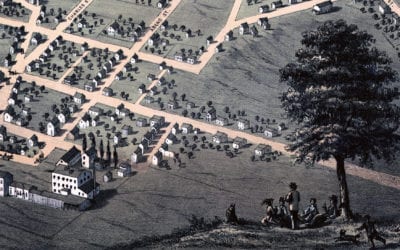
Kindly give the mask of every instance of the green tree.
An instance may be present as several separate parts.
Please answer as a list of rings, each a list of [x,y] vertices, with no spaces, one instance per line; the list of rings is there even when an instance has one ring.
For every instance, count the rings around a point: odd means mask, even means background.
[[[390,161],[394,159],[394,153],[400,140],[399,135],[394,132],[399,128],[400,108],[391,102],[400,95],[390,87],[391,83],[397,79],[397,73],[390,68],[391,59],[384,53],[371,46],[374,40],[372,36],[364,31],[360,31],[357,26],[353,24],[349,25],[343,20],[325,22],[315,30],[302,33],[302,48],[298,50],[296,54],[297,62],[288,64],[280,70],[281,81],[285,82],[290,86],[281,98],[282,104],[291,119],[299,124],[296,142],[288,146],[289,150],[297,153],[299,162],[326,160],[333,158],[336,162],[336,169],[340,192],[340,201],[342,209],[342,217],[351,218],[349,192],[346,179],[345,160],[359,158],[361,165],[371,164],[374,157]]]

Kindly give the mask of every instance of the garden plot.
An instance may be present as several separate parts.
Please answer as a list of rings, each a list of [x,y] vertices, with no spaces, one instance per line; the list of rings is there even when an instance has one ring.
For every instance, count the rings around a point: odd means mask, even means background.
[[[135,103],[138,98],[142,95],[139,91],[139,87],[144,86],[145,90],[153,82],[148,79],[149,73],[156,76],[159,74],[158,65],[143,61],[129,66],[133,69],[124,71],[121,78],[115,79],[110,87],[113,91],[115,97],[122,100],[129,101]]]

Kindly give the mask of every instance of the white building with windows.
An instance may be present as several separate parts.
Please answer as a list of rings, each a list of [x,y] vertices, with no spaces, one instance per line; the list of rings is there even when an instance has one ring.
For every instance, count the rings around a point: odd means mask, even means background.
[[[98,183],[94,181],[92,171],[84,169],[70,168],[65,168],[63,169],[58,169],[52,173],[52,192],[64,195],[70,194],[84,198],[92,199],[98,194],[100,189]]]

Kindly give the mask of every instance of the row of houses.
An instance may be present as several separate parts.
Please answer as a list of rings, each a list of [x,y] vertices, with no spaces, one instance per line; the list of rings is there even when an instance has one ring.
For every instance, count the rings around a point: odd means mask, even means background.
[[[161,128],[165,125],[165,117],[154,115],[149,120],[150,130],[146,132],[142,138],[140,143],[139,145],[134,151],[131,156],[131,163],[139,163],[143,161],[144,159],[144,155],[148,150],[150,145],[152,145],[156,138],[160,133]],[[141,118],[140,117],[140,122],[139,119],[137,120],[137,124],[142,126],[147,125],[147,121],[145,118]],[[138,124],[138,122],[142,123]]]

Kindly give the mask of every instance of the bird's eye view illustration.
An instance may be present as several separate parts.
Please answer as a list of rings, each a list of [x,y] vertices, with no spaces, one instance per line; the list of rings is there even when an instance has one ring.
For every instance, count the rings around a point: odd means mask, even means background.
[[[0,249],[317,249],[400,249],[400,0],[0,0],[0,215]]]

